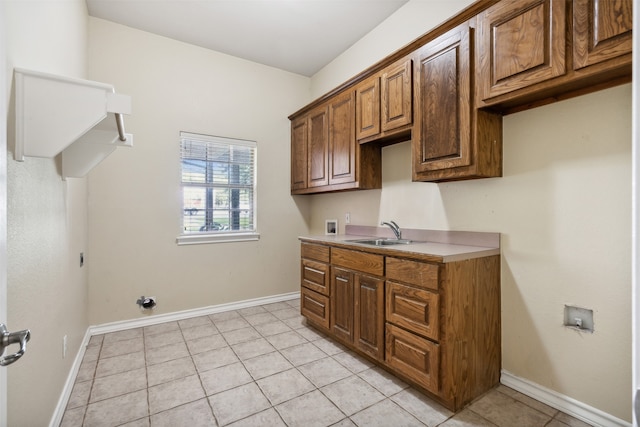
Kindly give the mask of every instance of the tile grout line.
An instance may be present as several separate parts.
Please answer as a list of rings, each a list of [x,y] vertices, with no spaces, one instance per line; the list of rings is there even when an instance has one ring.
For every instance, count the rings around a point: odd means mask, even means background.
[[[292,317],[283,319],[277,316],[273,315],[274,312],[288,309],[281,306],[278,310],[271,311],[262,306],[255,306],[263,308],[262,313],[256,313],[256,309],[243,314],[239,312],[242,310],[233,310],[239,313],[237,318],[242,319],[248,325],[242,327],[225,331],[225,333],[231,332],[245,328],[250,329],[257,334],[256,338],[234,344],[236,345],[260,339],[268,343],[274,349],[263,354],[259,354],[246,359],[242,359],[236,349],[234,349],[222,331],[217,328],[215,320],[209,315],[204,315],[212,325],[215,331],[214,335],[219,334],[221,339],[240,363],[244,370],[248,372],[250,381],[245,384],[253,383],[269,404],[266,408],[244,417],[227,423],[228,424],[234,423],[267,411],[273,410],[280,420],[287,426],[282,414],[278,409],[278,406],[311,393],[317,391],[335,407],[343,417],[338,423],[343,422],[347,420],[355,423],[352,417],[365,411],[385,401],[392,403],[408,415],[422,424],[426,424],[417,416],[402,407],[391,399],[406,390],[411,389],[410,385],[387,396],[383,391],[385,384],[376,379],[374,383],[370,383],[362,374],[373,369],[377,365],[369,366],[360,371],[356,372],[349,368],[351,365],[348,361],[340,358],[336,359],[335,356],[343,353],[358,357],[360,356],[347,349],[342,348],[339,352],[331,354],[332,349],[328,347],[328,351],[323,350],[318,344],[321,340],[332,342],[324,335],[307,326],[300,327],[296,328],[296,322],[285,322],[289,319],[295,319]],[[347,370],[349,374],[346,378],[342,378],[323,385],[325,387],[348,378],[356,378],[362,381],[382,395],[382,400],[373,403],[361,408],[356,412],[349,416],[318,386],[310,379],[313,378],[305,374],[300,368],[313,363],[325,359],[331,360]],[[270,374],[260,379],[272,377],[288,370],[293,370],[312,385],[310,390],[297,396],[288,399],[275,405],[271,403],[271,401],[260,386],[255,376],[249,371],[247,362],[256,358],[267,355],[275,352],[292,366],[281,371]],[[244,384],[225,390],[215,393],[210,396],[207,393],[203,379],[202,373],[197,369],[193,353],[187,344],[188,341],[185,335],[186,330],[190,328],[194,328],[201,325],[194,325],[189,327],[180,325],[180,323],[176,321],[181,339],[185,346],[189,355],[189,359],[194,368],[197,375],[200,386],[204,392],[204,396],[207,400],[209,409],[216,423],[220,425],[213,408],[211,397],[217,394],[243,386]],[[319,359],[309,361],[297,366],[288,359],[283,351],[297,345],[303,345],[310,344],[321,352],[324,356]],[[288,330],[278,332],[269,334],[268,329],[263,333],[257,326],[271,322],[253,324],[247,318],[253,315],[258,315],[263,313],[272,315],[277,319],[272,322],[282,322],[287,326]],[[95,391],[94,389],[98,367],[105,349],[105,336],[108,334],[103,334],[102,340],[99,344],[99,349],[97,359],[92,369],[92,374],[90,379],[91,383],[82,418],[82,426],[86,422],[91,398]],[[149,422],[151,417],[150,394],[150,386],[149,367],[147,359],[147,352],[146,337],[156,335],[151,334],[142,327],[142,332],[144,361],[148,410],[147,411],[147,418]],[[547,425],[555,420],[559,423],[562,422],[559,417],[562,411],[556,410],[554,414],[550,415],[507,393],[503,390],[494,390],[512,401],[524,405],[528,408],[540,414],[550,418],[544,425]],[[279,348],[268,339],[279,335],[290,334],[291,332],[304,339],[304,343],[289,345],[285,347]],[[492,422],[470,408],[471,403],[464,408],[474,415],[494,425]],[[454,418],[459,412],[448,417],[437,425],[442,426]],[[168,409],[165,411],[168,411],[194,402],[186,402],[182,404]],[[300,333],[309,329],[318,336]],[[287,303],[291,309],[299,310],[299,307],[295,307]],[[142,420],[143,418],[127,421],[128,422]],[[191,341],[203,337],[194,337]],[[283,338],[280,342],[283,343],[287,342]],[[74,385],[77,385],[77,376]],[[217,368],[231,365],[227,364]],[[273,341],[280,346],[277,341]],[[368,358],[363,360],[368,362]],[[360,368],[352,367],[356,370]],[[218,322],[225,321],[220,319]],[[165,412],[164,410],[158,413]],[[159,334],[163,332],[156,332]]]
[[[243,367],[249,374],[253,382],[261,393],[267,400],[270,404],[270,408],[264,410],[240,419],[233,422],[236,422],[247,418],[269,409],[273,409],[283,423],[287,426],[289,426],[283,418],[281,413],[277,409],[276,407],[267,396],[264,396],[264,392],[260,386],[257,379],[249,372],[245,363],[246,360],[250,360],[253,358],[250,358],[243,360],[236,354],[239,360]],[[259,335],[273,346],[266,338],[262,333],[255,328],[256,325],[251,324],[240,312],[239,314],[243,317],[245,321],[250,324],[252,329],[256,331]],[[274,347],[275,351],[279,354],[284,358],[284,354],[283,356],[278,349]],[[273,315],[272,313],[265,309],[266,312]],[[283,320],[277,318],[279,322]],[[259,355],[254,357],[259,357],[263,355]],[[268,378],[268,376],[259,379]],[[277,375],[273,374],[269,376]]]
[[[85,407],[81,425],[84,426],[88,412],[92,394],[93,394],[93,389],[95,382],[97,372],[97,368],[100,360],[104,344],[104,336],[100,343],[100,349],[98,353],[95,365],[91,379],[91,385],[89,393]]]
[[[151,407],[150,400],[149,371],[149,367],[147,359],[147,349],[146,340],[147,334],[143,326],[142,328],[143,352],[144,363],[145,369],[145,375],[147,383],[146,394],[147,406],[147,410],[149,425],[151,424]]]
[[[213,418],[217,426],[221,425],[220,424],[214,410],[212,405],[201,377],[200,373],[197,368],[194,360],[193,355],[187,344],[187,340],[184,336],[184,330],[178,321],[178,326],[188,351],[191,362],[193,365],[204,394],[204,398],[206,401]],[[220,334],[222,338],[226,344],[226,340],[217,328],[212,320],[207,316],[207,317],[213,326]],[[185,405],[189,403],[185,403]]]

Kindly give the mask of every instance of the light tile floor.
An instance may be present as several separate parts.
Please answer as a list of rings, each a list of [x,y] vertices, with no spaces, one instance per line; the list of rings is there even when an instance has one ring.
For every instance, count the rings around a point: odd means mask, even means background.
[[[492,426],[511,427],[515,426],[582,427],[587,424],[501,385],[486,394],[458,413],[454,414],[397,379],[307,326],[299,313],[299,300],[282,302],[101,335],[92,337],[87,349],[63,418],[62,426],[196,427],[201,426],[382,426],[445,426],[449,427]]]

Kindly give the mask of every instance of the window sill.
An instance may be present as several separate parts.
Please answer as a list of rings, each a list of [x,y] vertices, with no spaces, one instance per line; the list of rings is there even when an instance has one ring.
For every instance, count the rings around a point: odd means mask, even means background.
[[[205,234],[207,233],[199,234],[195,234],[181,235],[177,237],[176,242],[179,245],[211,244],[216,243],[241,242],[244,241],[256,241],[260,239],[260,234],[256,232],[249,232],[247,233]]]

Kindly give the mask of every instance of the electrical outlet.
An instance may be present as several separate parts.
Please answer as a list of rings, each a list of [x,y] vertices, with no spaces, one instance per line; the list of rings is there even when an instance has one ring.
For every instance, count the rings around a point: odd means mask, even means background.
[[[62,357],[64,358],[66,357],[67,349],[67,336],[66,334],[63,338],[63,344],[62,353]]]
[[[346,213],[345,214],[345,224],[350,224],[350,213],[348,212]]]

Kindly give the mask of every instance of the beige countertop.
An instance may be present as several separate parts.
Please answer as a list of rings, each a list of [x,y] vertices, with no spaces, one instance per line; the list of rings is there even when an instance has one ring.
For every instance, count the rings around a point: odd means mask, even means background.
[[[346,226],[346,234],[336,235],[315,235],[298,237],[302,241],[319,243],[393,256],[399,255],[420,260],[445,263],[500,254],[500,233],[469,232],[407,229],[403,231],[403,239],[409,239],[412,243],[387,246],[378,246],[353,242],[355,240],[383,238],[394,238],[389,229],[378,227]]]

